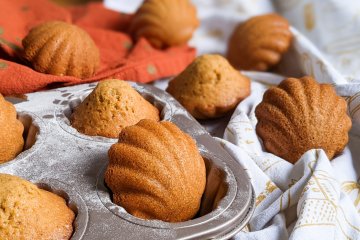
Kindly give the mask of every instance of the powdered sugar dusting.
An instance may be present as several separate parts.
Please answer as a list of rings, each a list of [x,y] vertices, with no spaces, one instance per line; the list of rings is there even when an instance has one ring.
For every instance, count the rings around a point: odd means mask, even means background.
[[[217,144],[195,120],[171,97],[165,92],[148,85],[141,85],[133,83],[132,86],[148,100],[161,110],[162,119],[172,121],[196,140],[199,147],[224,175],[223,182],[228,185],[227,193],[219,203],[217,209],[201,218],[182,223],[171,224],[160,221],[145,221],[131,216],[122,208],[113,204],[110,199],[108,191],[103,183],[102,172],[108,163],[107,151],[116,140],[103,138],[104,139],[83,136],[70,126],[67,115],[73,108],[76,101],[80,102],[93,88],[95,84],[86,84],[30,94],[28,94],[28,101],[22,102],[16,105],[18,111],[27,111],[40,131],[33,147],[21,154],[14,160],[0,166],[0,172],[17,175],[33,182],[38,183],[47,179],[47,184],[57,190],[62,190],[82,209],[87,208],[89,218],[83,217],[76,225],[78,230],[86,228],[83,239],[168,239],[193,237],[197,234],[206,234],[215,236],[219,234],[229,232],[235,228],[234,224],[226,224],[236,218],[235,222],[244,225],[247,218],[243,213],[252,208],[251,203],[252,196],[251,187],[246,173],[239,171],[237,165],[226,155],[219,157],[214,153],[219,151]],[[221,231],[214,231],[215,227],[222,225]],[[81,235],[76,235],[74,239],[81,239]],[[57,187],[53,182],[62,182]]]

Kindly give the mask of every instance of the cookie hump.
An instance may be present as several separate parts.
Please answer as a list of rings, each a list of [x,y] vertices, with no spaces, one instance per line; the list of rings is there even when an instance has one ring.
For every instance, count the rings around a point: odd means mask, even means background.
[[[229,41],[227,57],[230,62],[235,68],[245,70],[265,71],[278,63],[283,55],[289,48],[291,43],[292,35],[290,30],[288,21],[284,18],[276,14],[268,14],[250,18],[249,20],[239,25],[235,29]]]
[[[294,164],[307,150],[320,148],[325,151],[329,159],[341,153],[348,142],[348,132],[351,127],[351,120],[347,114],[347,105],[345,100],[337,95],[332,86],[328,84],[320,84],[310,77],[304,77],[299,79],[293,78],[289,78],[281,82],[279,86],[268,89],[265,93],[262,101],[256,108],[255,113],[258,120],[256,127],[256,131],[263,141],[266,150]]]
[[[219,55],[209,55],[198,56],[183,72],[169,82],[169,87],[165,90],[168,92],[176,99],[197,119],[205,119],[221,117],[233,110],[238,104],[240,102],[250,94],[250,80],[245,76],[231,66],[225,58]]]
[[[17,119],[17,115],[15,107],[10,102],[6,101],[0,93],[0,163],[4,163],[13,159],[23,150],[24,141],[23,136],[24,127],[22,123]]]
[[[82,29],[74,25],[59,21],[50,21],[37,26],[31,29],[27,36],[23,39],[22,44],[24,48],[23,57],[32,64],[33,68],[37,71],[43,73],[61,76],[72,76],[80,78],[87,78],[94,75],[99,65],[100,60],[99,51],[97,47],[89,35]]]
[[[110,161],[105,174],[105,181],[107,185],[111,190],[113,194],[113,202],[123,207],[131,214],[137,217],[145,219],[156,219],[171,222],[179,222],[188,220],[194,217],[198,211],[200,206],[201,198],[205,188],[206,178],[206,172],[204,161],[199,153],[195,143],[191,137],[184,133],[175,125],[170,122],[158,122],[146,119],[140,121],[138,124],[125,128],[120,134],[118,143],[112,145],[108,153]]]
[[[130,30],[135,38],[138,39],[144,37],[155,47],[160,49],[163,48],[180,45],[187,43],[192,36],[194,31],[199,25],[199,21],[196,15],[196,9],[189,0],[149,0],[144,2],[135,15]]]
[[[112,138],[117,138],[122,129],[128,126],[136,124],[139,121],[146,118],[158,121],[160,120],[159,110],[145,99],[125,81],[116,79],[107,79],[107,80],[100,81],[96,87],[74,111],[71,117],[71,125],[81,133],[92,136],[100,136]]]
[[[0,173],[0,200],[1,204],[0,225],[0,239],[59,239],[66,240],[70,239],[73,232],[73,222],[75,218],[75,214],[67,205],[65,199],[53,193],[39,188],[34,184],[28,181],[12,175],[4,174]]]

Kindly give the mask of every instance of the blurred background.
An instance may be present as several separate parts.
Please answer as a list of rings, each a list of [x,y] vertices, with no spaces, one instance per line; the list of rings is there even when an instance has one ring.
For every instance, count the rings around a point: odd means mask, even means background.
[[[49,0],[52,1],[60,5],[66,6],[67,5],[77,5],[84,4],[90,2],[101,2],[101,0]]]

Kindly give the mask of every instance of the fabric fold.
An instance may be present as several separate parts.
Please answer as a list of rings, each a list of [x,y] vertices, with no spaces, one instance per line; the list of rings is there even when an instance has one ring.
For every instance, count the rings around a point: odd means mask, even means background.
[[[102,79],[112,77],[139,82],[146,83],[162,78],[175,75],[182,71],[194,58],[196,53],[195,49],[185,45],[161,50],[153,48],[144,38],[134,42],[126,30],[131,22],[132,15],[121,14],[104,8],[102,3],[94,3],[79,7],[65,8],[57,6],[46,0],[20,0],[14,1],[0,0],[0,93],[5,95],[20,94],[37,91],[50,87],[58,87],[98,81]],[[40,73],[32,69],[30,65],[21,58],[22,47],[21,42],[31,28],[44,21],[58,20],[72,23],[81,27],[92,37],[100,52],[100,66],[95,76],[85,79],[67,76],[57,76]]]

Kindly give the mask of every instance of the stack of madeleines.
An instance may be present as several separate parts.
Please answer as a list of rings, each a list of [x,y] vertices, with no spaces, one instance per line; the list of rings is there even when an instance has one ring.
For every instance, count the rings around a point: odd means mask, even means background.
[[[70,124],[82,134],[112,138],[118,138],[118,143],[113,144],[108,153],[110,161],[105,173],[105,181],[112,193],[114,203],[121,205],[132,215],[145,219],[157,219],[170,222],[186,221],[193,218],[198,212],[206,183],[206,171],[204,161],[198,150],[194,140],[172,123],[160,120],[159,110],[145,99],[126,82],[116,79],[109,79],[100,82],[90,95],[73,110]],[[287,21],[276,13],[254,17],[236,27],[229,41],[226,59],[219,55],[204,55],[197,58],[181,73],[170,81],[166,91],[176,99],[197,119],[219,118],[232,112],[240,102],[251,94],[251,81],[238,70],[268,71],[279,63],[283,55],[291,46],[292,35]],[[308,149],[323,148],[330,160],[342,152],[348,141],[348,132],[351,127],[351,121],[347,114],[346,102],[336,94],[331,85],[317,83],[311,76],[298,79],[289,78],[266,91],[262,101],[256,108],[257,125],[256,132],[262,140],[266,150],[294,164]],[[28,235],[35,240],[39,235],[67,239],[71,236],[74,214],[60,197],[40,189],[28,182],[13,176],[0,174],[0,197],[5,212],[0,217],[0,238]],[[54,21],[44,23],[32,29],[22,42],[24,47],[23,56],[35,70],[48,74],[88,78],[95,75],[100,63],[100,53],[91,37],[83,30],[69,23]],[[149,0],[144,2],[133,18],[130,31],[135,40],[145,38],[155,47],[161,49],[186,44],[199,24],[195,8],[189,0]],[[13,159],[22,149],[24,141],[22,137],[23,127],[16,117],[15,108],[0,96],[0,163]],[[42,201],[50,201],[60,213],[43,207],[40,212],[34,211],[37,217],[27,215],[40,205]],[[5,217],[12,214],[27,223],[15,227],[16,220]],[[5,142],[5,135],[12,140]],[[18,207],[14,208],[12,202],[16,203]]]

